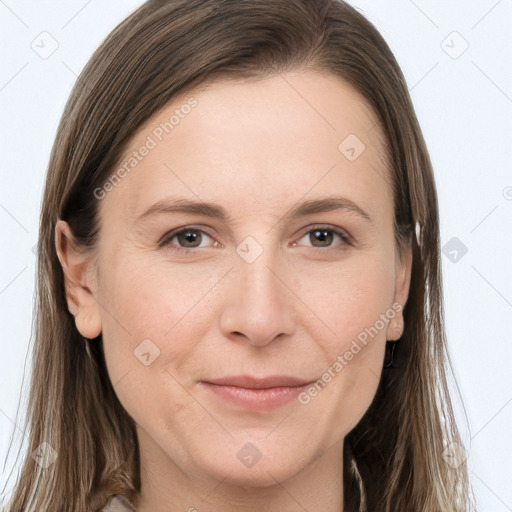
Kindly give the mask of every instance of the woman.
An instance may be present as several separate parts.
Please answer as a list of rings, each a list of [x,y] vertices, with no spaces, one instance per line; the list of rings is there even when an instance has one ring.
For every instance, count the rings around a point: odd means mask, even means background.
[[[400,67],[377,30],[351,6],[336,0],[276,0],[228,2],[224,0],[149,1],[116,28],[96,52],[79,78],[63,115],[49,165],[42,209],[39,245],[37,331],[28,415],[31,429],[30,451],[7,511],[217,510],[438,511],[464,511],[469,505],[467,468],[448,393],[445,365],[449,364],[443,322],[437,197],[431,164]]]

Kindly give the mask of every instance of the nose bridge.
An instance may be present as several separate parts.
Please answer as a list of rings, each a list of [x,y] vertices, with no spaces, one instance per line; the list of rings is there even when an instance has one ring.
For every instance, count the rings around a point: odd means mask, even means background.
[[[242,296],[252,301],[256,305],[261,302],[261,304],[271,306],[271,302],[275,302],[274,306],[278,306],[280,302],[278,299],[284,290],[278,289],[283,286],[276,277],[276,251],[266,249],[255,261],[249,263],[243,259],[239,264],[239,270],[240,282],[245,292]]]
[[[236,265],[240,278],[246,285],[257,290],[270,292],[270,288],[274,288],[276,285],[275,268],[282,268],[282,263],[279,259],[280,254],[278,243],[274,240],[275,236],[275,232],[271,230],[266,233],[262,231],[255,235],[248,235],[240,242],[236,248],[236,253],[238,257]]]
[[[282,268],[282,265],[278,265],[277,258],[278,254],[274,247],[268,244],[264,249],[262,246],[260,254],[253,260],[247,260],[242,257],[238,263],[241,288],[241,300],[246,302],[248,306],[254,308],[254,319],[267,322],[271,321],[271,312],[284,306],[283,302],[286,301],[282,283],[276,278],[276,267]],[[256,256],[257,247],[255,247],[254,242],[249,242],[249,253],[252,257]]]
[[[236,247],[237,257],[235,266],[236,282],[233,293],[229,295],[229,300],[223,315],[222,327],[226,336],[231,336],[235,333],[244,335],[252,345],[264,345],[270,342],[280,334],[291,334],[293,330],[293,306],[291,302],[292,295],[283,283],[287,279],[279,277],[284,266],[280,260],[278,247],[270,242],[272,235],[265,236],[266,244],[259,243],[254,237],[247,237]]]

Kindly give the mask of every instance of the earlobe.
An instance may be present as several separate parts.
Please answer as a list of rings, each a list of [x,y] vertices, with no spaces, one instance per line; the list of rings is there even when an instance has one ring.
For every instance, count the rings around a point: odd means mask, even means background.
[[[102,327],[101,318],[96,308],[84,308],[79,311],[75,317],[75,324],[78,330],[83,337],[90,339],[94,339],[100,335],[102,331]]]
[[[391,320],[387,330],[386,337],[386,341],[395,341],[401,338],[404,328],[404,323],[402,310],[396,314],[394,318]]]
[[[63,270],[65,294],[69,312],[75,317],[75,323],[78,330],[85,338],[94,339],[101,333],[101,317],[98,305],[91,291],[92,286],[91,271],[92,260],[91,255],[80,249],[75,241],[69,225],[64,221],[58,220],[55,229],[55,245],[58,258]]]

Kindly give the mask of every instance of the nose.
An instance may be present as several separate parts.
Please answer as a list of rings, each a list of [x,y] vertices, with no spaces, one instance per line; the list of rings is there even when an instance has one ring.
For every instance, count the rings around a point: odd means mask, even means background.
[[[225,305],[221,315],[220,327],[224,336],[235,341],[242,339],[254,346],[265,346],[280,336],[292,335],[295,329],[294,312],[294,294],[287,286],[282,264],[277,264],[275,256],[265,251],[251,264],[241,258],[237,261],[232,278]]]

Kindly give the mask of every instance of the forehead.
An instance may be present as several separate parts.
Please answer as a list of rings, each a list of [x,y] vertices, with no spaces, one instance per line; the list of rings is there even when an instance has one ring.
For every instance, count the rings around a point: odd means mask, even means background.
[[[230,202],[244,213],[259,213],[305,196],[324,195],[336,189],[364,202],[373,202],[372,193],[389,202],[390,198],[386,166],[384,138],[377,118],[362,96],[341,78],[331,75],[303,71],[282,74],[263,79],[246,81],[222,80],[200,86],[177,97],[138,131],[115,170],[124,167],[128,171],[105,203],[120,208],[126,218],[135,218],[143,208],[167,195],[176,195],[222,203]]]

